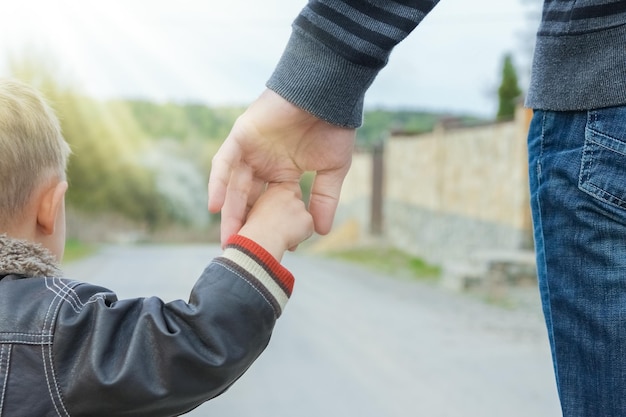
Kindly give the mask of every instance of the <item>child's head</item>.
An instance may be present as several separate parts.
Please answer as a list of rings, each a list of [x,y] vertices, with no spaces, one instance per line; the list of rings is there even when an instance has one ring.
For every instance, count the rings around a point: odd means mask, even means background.
[[[70,148],[62,136],[58,120],[52,110],[36,90],[18,81],[0,78],[0,233],[6,233],[14,237],[33,240],[44,245],[60,258],[62,254],[62,246],[65,236],[64,213],[65,174]]]

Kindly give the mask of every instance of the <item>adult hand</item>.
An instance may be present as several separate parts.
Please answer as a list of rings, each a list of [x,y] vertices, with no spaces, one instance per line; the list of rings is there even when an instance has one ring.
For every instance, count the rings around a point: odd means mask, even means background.
[[[249,210],[264,190],[267,184],[299,181],[304,171],[316,172],[309,201],[309,211],[313,218],[316,233],[327,234],[331,228],[343,181],[350,167],[355,140],[355,129],[343,128],[328,123],[290,103],[271,90],[265,90],[261,96],[238,118],[231,131],[213,159],[208,187],[209,198],[208,207],[211,212],[222,211],[221,226],[221,238],[222,244],[232,235],[239,231]]]

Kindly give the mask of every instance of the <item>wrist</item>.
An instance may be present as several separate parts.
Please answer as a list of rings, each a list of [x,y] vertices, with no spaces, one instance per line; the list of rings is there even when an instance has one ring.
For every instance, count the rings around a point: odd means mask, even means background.
[[[261,229],[245,224],[241,229],[238,234],[254,242],[261,247],[278,261],[281,261],[285,251],[288,249],[278,234],[274,231],[269,231],[262,228]]]
[[[248,273],[250,278],[254,277],[248,282],[255,287],[272,306],[279,317],[292,293],[295,280],[292,274],[276,259],[261,246],[247,237],[238,234],[230,237],[227,242],[224,252],[221,258],[227,259],[235,264],[237,268]]]

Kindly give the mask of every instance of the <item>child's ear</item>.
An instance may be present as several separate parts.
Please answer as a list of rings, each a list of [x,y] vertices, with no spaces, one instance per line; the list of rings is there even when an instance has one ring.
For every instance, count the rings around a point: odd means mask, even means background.
[[[59,211],[63,208],[65,194],[68,188],[68,182],[63,180],[56,183],[45,190],[41,197],[39,207],[37,214],[37,223],[40,230],[47,235],[51,235],[54,233]]]

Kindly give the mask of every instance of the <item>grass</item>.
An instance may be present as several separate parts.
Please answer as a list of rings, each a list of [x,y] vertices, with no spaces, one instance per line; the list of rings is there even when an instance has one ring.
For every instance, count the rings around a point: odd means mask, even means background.
[[[63,260],[64,263],[66,263],[78,260],[88,256],[96,252],[97,248],[96,246],[82,242],[76,239],[67,239],[65,246],[65,250]]]
[[[338,251],[331,253],[330,256],[336,258],[366,266],[388,274],[396,276],[409,277],[415,279],[435,281],[439,278],[441,272],[440,267],[429,264],[420,258],[415,257],[395,248],[387,247],[368,247]]]

